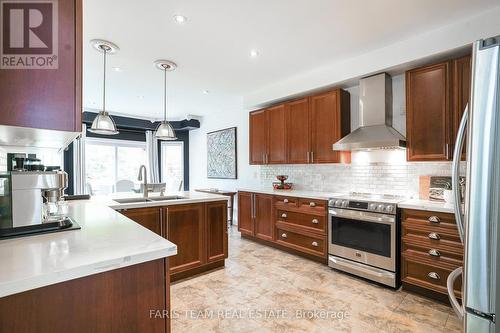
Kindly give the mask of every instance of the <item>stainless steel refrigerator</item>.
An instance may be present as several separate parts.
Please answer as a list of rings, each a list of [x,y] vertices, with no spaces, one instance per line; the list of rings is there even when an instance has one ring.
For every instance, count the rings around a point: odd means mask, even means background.
[[[500,332],[500,328],[496,324],[496,315],[500,302],[498,289],[500,277],[497,266],[500,260],[499,250],[500,242],[500,85],[499,61],[500,36],[477,41],[473,44],[471,101],[462,118],[455,148],[452,168],[453,187],[455,191],[455,214],[460,235],[465,248],[464,266],[457,269],[450,274],[447,282],[450,301],[456,313],[464,322],[465,332]],[[461,203],[459,176],[461,154],[465,139],[467,152],[466,167],[466,187],[465,202]],[[460,275],[463,275],[463,300],[461,305],[457,300],[453,292],[453,284]]]

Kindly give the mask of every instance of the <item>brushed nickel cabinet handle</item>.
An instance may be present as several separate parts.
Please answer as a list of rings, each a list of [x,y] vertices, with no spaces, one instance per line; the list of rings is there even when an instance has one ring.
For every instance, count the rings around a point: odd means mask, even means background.
[[[428,219],[429,222],[434,223],[440,223],[441,221],[439,217],[437,216],[430,216]]]
[[[315,207],[316,205],[316,203],[314,202],[310,202],[309,205],[311,207]]]
[[[440,251],[436,249],[430,249],[428,252],[429,255],[436,257],[440,257],[441,255]]]
[[[314,163],[314,153],[312,150],[310,154],[311,158],[311,163]]]
[[[427,274],[429,278],[436,280],[440,280],[440,277],[438,273],[434,272],[430,272]]]
[[[288,199],[284,199],[283,202],[284,204],[285,202],[285,204],[289,202],[289,200]]]
[[[287,234],[285,233],[284,233],[280,236],[283,238],[287,238]]]
[[[429,232],[428,238],[435,240],[439,240],[440,239],[440,235],[438,233],[432,232],[430,234]]]
[[[318,247],[318,243],[315,241],[313,241],[311,245],[315,247]]]
[[[280,216],[283,218],[287,218],[287,214],[285,213],[284,213]]]
[[[319,222],[319,220],[317,219],[313,219],[312,222],[314,224],[318,224]]]
[[[307,163],[310,163],[310,152],[308,152],[306,153],[307,159]]]

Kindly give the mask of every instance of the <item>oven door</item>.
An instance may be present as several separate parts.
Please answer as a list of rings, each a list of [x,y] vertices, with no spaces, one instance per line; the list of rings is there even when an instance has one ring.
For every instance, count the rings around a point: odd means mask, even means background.
[[[330,208],[329,213],[329,254],[373,266],[394,272],[396,268],[395,256],[396,238],[396,233],[395,216],[385,214],[334,208]]]

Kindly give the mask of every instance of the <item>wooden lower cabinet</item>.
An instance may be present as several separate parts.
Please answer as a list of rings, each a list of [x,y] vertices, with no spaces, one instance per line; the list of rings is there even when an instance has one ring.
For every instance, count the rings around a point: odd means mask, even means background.
[[[121,213],[138,223],[162,236],[177,245],[177,255],[169,257],[169,267],[170,279],[174,281],[223,266],[228,255],[227,210],[227,201],[216,201],[216,202],[176,205],[120,210]]]
[[[454,269],[463,266],[464,249],[459,237],[455,220],[454,214],[433,212],[418,210],[402,209],[402,226],[401,245],[402,255],[401,276],[404,289],[418,292],[439,300],[447,301],[447,290],[446,286],[448,276]],[[457,297],[461,298],[462,281],[458,278],[454,286],[454,290]]]
[[[169,258],[170,270],[172,274],[182,271],[197,267],[206,263],[206,231],[204,213],[204,204],[192,204],[188,205],[182,205],[163,208],[163,229],[166,230],[166,238],[170,241],[177,245],[177,255]]]
[[[266,194],[246,192],[238,192],[238,228],[242,236],[259,242],[271,246],[318,261],[327,263],[327,224],[328,214],[326,201],[313,199],[282,196],[274,196]]]
[[[169,316],[152,316],[152,314],[164,314],[169,312],[170,289],[168,273],[165,269],[165,258],[151,261],[67,281],[0,298],[0,332],[118,332],[156,332],[161,333],[170,331],[170,321]]]
[[[126,210],[121,211],[121,215],[122,214],[143,226],[161,236],[162,232],[161,231],[162,227],[160,221],[160,210],[156,207],[154,208],[141,208]]]

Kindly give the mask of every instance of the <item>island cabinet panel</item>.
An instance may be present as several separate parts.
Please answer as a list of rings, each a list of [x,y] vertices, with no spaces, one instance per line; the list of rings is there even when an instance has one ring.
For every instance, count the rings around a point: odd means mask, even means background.
[[[324,263],[327,263],[327,222],[328,218],[327,201],[307,198],[300,198],[288,196],[276,196],[260,193],[238,192],[239,202],[238,214],[239,218],[238,223],[240,232],[243,237],[296,254]]]
[[[162,235],[162,228],[160,218],[160,210],[157,206],[153,208],[141,208],[125,210],[120,211],[122,214],[143,226],[159,235]]]
[[[54,1],[57,6],[57,44],[52,45],[54,53],[57,45],[57,56],[58,67],[50,69],[17,68],[11,69],[0,69],[0,125],[5,125],[34,128],[59,130],[72,132],[81,131],[82,97],[82,0],[77,0]],[[51,36],[45,40],[47,46],[52,44]],[[4,59],[8,59],[10,55],[6,53]],[[28,40],[26,35],[23,40]]]
[[[178,251],[176,255],[169,258],[170,269],[171,273],[183,271],[200,266],[206,262],[206,232],[204,220],[205,209],[203,204],[185,204],[187,205],[168,206],[164,209],[163,220],[164,230],[166,230],[166,238],[170,241],[177,245]]]
[[[293,164],[303,164],[310,163],[311,141],[311,130],[309,100],[309,98],[304,98],[286,104],[286,118],[288,159],[288,163]]]
[[[169,258],[169,269],[171,281],[174,281],[223,266],[228,255],[227,212],[227,200],[194,204],[171,205],[162,207],[154,207],[127,209],[118,209],[122,214],[172,242],[177,245],[178,254]]]
[[[250,160],[249,163],[254,165],[265,164],[267,151],[268,133],[268,129],[267,125],[268,121],[268,115],[266,110],[260,110],[249,113],[249,130],[250,136],[249,140],[250,144],[249,157]]]
[[[170,322],[169,317],[155,317],[150,315],[152,310],[161,313],[169,310],[169,294],[168,272],[166,281],[164,259],[160,259],[117,269],[47,286],[0,298],[0,332],[88,332],[169,332]]]
[[[215,203],[207,203],[206,207],[207,247],[207,262],[212,262],[220,260],[223,260],[228,257],[228,246],[227,223],[221,223],[221,221],[227,221],[227,205],[223,202],[217,202]]]

